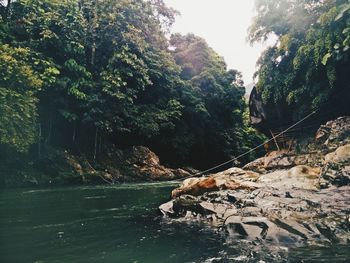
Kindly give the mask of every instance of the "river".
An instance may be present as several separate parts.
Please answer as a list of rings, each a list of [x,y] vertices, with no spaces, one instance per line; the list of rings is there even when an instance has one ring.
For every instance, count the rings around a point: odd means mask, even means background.
[[[34,263],[59,262],[86,263],[93,262],[134,263],[139,262],[151,263],[214,262],[290,262],[321,262],[346,262],[350,257],[349,247],[341,246],[335,246],[327,248],[300,248],[291,250],[284,248],[285,253],[278,252],[274,254],[263,249],[257,249],[246,246],[244,240],[230,240],[206,226],[197,223],[171,222],[159,216],[157,209],[158,205],[167,201],[174,183],[150,183],[148,184],[126,184],[114,186],[99,186],[41,189],[21,189],[1,190],[0,199],[0,262],[7,263],[15,262],[21,263],[30,262]]]

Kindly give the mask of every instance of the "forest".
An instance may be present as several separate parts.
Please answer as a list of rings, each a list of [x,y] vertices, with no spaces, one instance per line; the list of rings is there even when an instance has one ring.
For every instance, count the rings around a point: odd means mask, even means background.
[[[350,0],[0,0],[0,262],[68,263],[225,263],[350,262]],[[199,25],[207,32],[211,26],[220,45],[202,32],[191,27],[192,23]],[[177,29],[178,21],[188,21],[185,32]],[[222,52],[221,46],[237,49],[238,53]],[[253,83],[246,83],[249,73]]]
[[[256,85],[264,103],[277,112],[274,116],[284,120],[285,124],[289,122],[298,120],[314,110],[319,110],[324,121],[338,116],[349,114],[350,110],[348,103],[350,96],[350,81],[348,75],[350,71],[349,57],[350,39],[349,1],[328,0],[324,1],[312,0],[290,0],[276,1],[260,0],[255,2],[258,13],[249,30],[248,40],[252,43],[266,40],[273,34],[277,39],[276,44],[266,49],[257,62],[258,69],[256,75],[258,79]]]
[[[201,38],[192,34],[170,34],[169,30],[176,19],[177,11],[167,6],[160,0],[103,0],[16,0],[1,1],[0,14],[0,151],[3,156],[24,156],[34,159],[40,158],[48,151],[59,149],[86,156],[92,160],[104,154],[111,145],[120,149],[136,145],[144,145],[156,152],[164,163],[174,166],[190,166],[202,169],[226,160],[248,150],[262,142],[264,137],[251,127],[242,77],[238,69],[228,69],[224,59]],[[264,51],[257,63],[256,85],[265,105],[277,110],[278,116],[288,122],[295,121],[315,109],[329,111],[329,104],[337,105],[336,114],[349,112],[350,82],[348,75],[350,71],[349,56],[350,35],[349,2],[344,0],[285,0],[281,1],[259,0],[255,2],[257,13],[248,32],[248,40],[252,43],[265,40],[274,35],[277,39],[276,43]],[[259,151],[248,156],[241,162],[247,162],[263,152]]]
[[[244,89],[240,73],[236,70],[228,70],[224,60],[201,38],[191,34],[184,36],[176,34],[169,38],[167,33],[176,15],[176,11],[165,6],[162,1],[125,0],[121,1],[69,0],[65,1],[53,0],[10,1],[1,8],[0,41],[1,45],[0,132],[1,151],[18,152],[29,152],[34,156],[38,156],[38,143],[43,151],[49,147],[66,149],[73,152],[81,152],[94,159],[112,144],[119,148],[135,145],[146,145],[158,153],[165,162],[203,167],[203,163],[215,163],[247,149],[260,139],[250,127],[245,116],[247,108],[243,97]]]

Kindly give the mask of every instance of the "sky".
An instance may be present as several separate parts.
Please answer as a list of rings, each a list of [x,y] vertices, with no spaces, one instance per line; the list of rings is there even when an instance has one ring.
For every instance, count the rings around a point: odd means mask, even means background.
[[[172,33],[178,32],[184,34],[189,33],[193,33],[205,39],[210,46],[225,59],[229,69],[236,69],[242,72],[245,84],[249,84],[253,82],[253,76],[257,59],[267,44],[256,44],[252,47],[247,41],[247,31],[252,22],[254,14],[254,0],[163,0],[167,5],[174,8],[182,14],[177,17],[176,21],[172,28]]]

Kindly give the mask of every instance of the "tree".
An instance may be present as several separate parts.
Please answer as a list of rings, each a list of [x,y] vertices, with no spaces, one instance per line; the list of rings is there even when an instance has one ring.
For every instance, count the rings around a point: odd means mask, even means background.
[[[0,143],[21,152],[28,150],[28,147],[36,141],[37,137],[37,100],[36,95],[40,90],[46,81],[55,77],[55,69],[50,66],[50,62],[42,60],[39,58],[27,48],[14,48],[6,45],[0,45]]]
[[[241,75],[237,70],[227,70],[225,62],[203,39],[193,35],[173,35],[170,42],[166,37],[169,27],[174,21],[176,11],[167,7],[162,0],[63,0],[17,0],[1,6],[0,42],[4,50],[1,61],[3,69],[9,67],[8,57],[11,57],[11,66],[17,70],[12,75],[2,72],[4,80],[0,81],[3,125],[1,129],[3,145],[21,141],[16,149],[25,150],[37,140],[55,148],[62,148],[97,159],[112,143],[120,148],[132,145],[143,145],[152,147],[166,162],[204,166],[201,159],[210,160],[206,165],[223,160],[247,148],[245,141],[249,133],[242,116],[246,108],[243,97],[244,91]],[[20,110],[9,109],[9,104],[22,105]],[[17,118],[12,124],[14,128],[9,129],[12,115]],[[40,125],[41,129],[40,139],[35,131]],[[170,51],[170,44],[176,48],[174,52]],[[11,81],[4,81],[11,75]]]
[[[279,38],[274,46],[269,48],[263,53],[258,62],[259,69],[256,74],[258,78],[257,86],[266,105],[277,105],[286,121],[296,120],[316,109],[327,111],[330,104],[338,105],[328,117],[334,116],[348,112],[347,102],[350,98],[348,73],[350,68],[347,30],[349,21],[349,10],[347,1],[336,0],[320,1],[312,0],[308,1],[290,0],[276,1],[260,0],[255,2],[258,13],[250,30],[249,38],[252,42],[266,39],[273,33]]]
[[[248,130],[248,126],[243,120],[243,114],[246,108],[244,97],[244,90],[241,75],[237,70],[228,70],[225,61],[212,49],[207,44],[203,39],[192,34],[184,35],[176,34],[171,37],[170,42],[174,49],[173,54],[176,61],[182,70],[181,75],[183,79],[187,84],[182,91],[182,102],[184,106],[184,121],[174,139],[178,142],[186,139],[186,144],[188,147],[184,154],[185,158],[191,158],[199,166],[203,166],[203,162],[210,164],[216,164],[237,155],[250,147],[250,143],[247,143],[246,137]],[[182,144],[178,152],[184,151]]]

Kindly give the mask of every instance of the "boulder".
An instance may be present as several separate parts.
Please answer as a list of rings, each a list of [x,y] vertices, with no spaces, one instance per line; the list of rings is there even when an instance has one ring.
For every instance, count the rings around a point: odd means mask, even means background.
[[[169,216],[174,215],[175,211],[174,213],[173,206],[173,201],[168,201],[170,202],[165,203],[160,206],[159,205],[159,209],[164,216],[171,215]]]
[[[350,162],[350,144],[346,144],[346,145],[338,147],[335,151],[328,154],[324,157],[326,163],[339,163]]]
[[[275,151],[244,166],[243,169],[234,167],[222,172],[199,178],[188,178],[177,188],[172,191],[172,200],[159,208],[165,215],[186,220],[206,222],[211,226],[223,231],[229,239],[237,240],[242,238],[248,240],[247,244],[254,244],[266,241],[269,245],[274,244],[278,246],[303,246],[307,244],[314,244],[347,243],[350,239],[350,139],[349,135],[350,127],[350,117],[342,117],[328,123],[319,129],[315,142],[308,144],[302,154]]]
[[[262,157],[250,162],[243,166],[243,169],[246,170],[250,170],[258,173],[262,173],[266,172],[265,167],[264,169],[265,157]]]
[[[327,187],[330,183],[331,184],[339,186],[350,185],[350,144],[346,144],[346,145],[338,147],[336,150],[328,154],[324,157],[324,161],[325,165],[322,169],[322,176],[323,182],[322,180],[323,187]]]
[[[350,197],[349,185],[344,187],[323,189],[318,191],[298,188],[290,189],[278,189],[269,187],[259,188],[253,191],[245,189],[235,190],[223,190],[216,192],[209,192],[200,196],[182,195],[159,207],[163,214],[175,218],[181,218],[189,220],[200,220],[224,230],[230,238],[238,237],[250,240],[265,240],[270,243],[289,245],[315,244],[337,242],[346,242],[350,237],[350,225],[349,220],[350,208],[348,204]]]
[[[160,165],[160,162],[158,156],[148,148],[143,146],[132,146],[134,147],[127,148],[124,152],[124,156],[123,158],[125,162],[130,164],[132,165],[147,166],[152,167]]]
[[[112,148],[105,156],[100,156],[97,163],[98,164],[97,169],[103,168],[108,173],[112,175],[117,181],[130,180],[135,181],[139,180],[154,181],[170,180],[174,179],[187,177],[193,174],[187,170],[180,168],[176,169],[167,168],[161,164],[158,156],[148,148],[143,146],[134,146],[121,150]]]
[[[245,171],[239,168],[232,168],[222,173],[218,173],[212,176],[207,177],[195,178],[191,178],[184,180],[182,184],[177,188],[172,191],[172,197],[175,198],[184,194],[196,196],[203,194],[207,192],[229,189],[233,190],[236,189],[255,189],[257,186],[253,182],[257,180],[257,174],[253,172],[249,171]]]
[[[285,152],[276,151],[271,153],[267,156],[264,159],[264,168],[269,170],[274,169],[286,168],[291,167],[295,164],[294,161],[295,157],[289,155]]]
[[[208,177],[194,178],[189,178],[183,181],[183,183],[177,188],[172,191],[172,197],[175,198],[184,194],[198,196],[208,192],[230,189],[231,190],[245,189],[254,190],[254,189],[268,186],[278,188],[288,188],[293,187],[305,189],[318,189],[319,185],[320,168],[314,168],[307,166],[300,165],[289,169],[281,170],[261,175],[251,171],[245,171],[242,169],[235,167]]]
[[[316,140],[321,143],[322,143],[330,149],[332,149],[336,148],[341,144],[345,144],[350,142],[350,117],[348,116],[344,116],[331,121],[328,121],[325,125],[321,125],[316,134]]]

